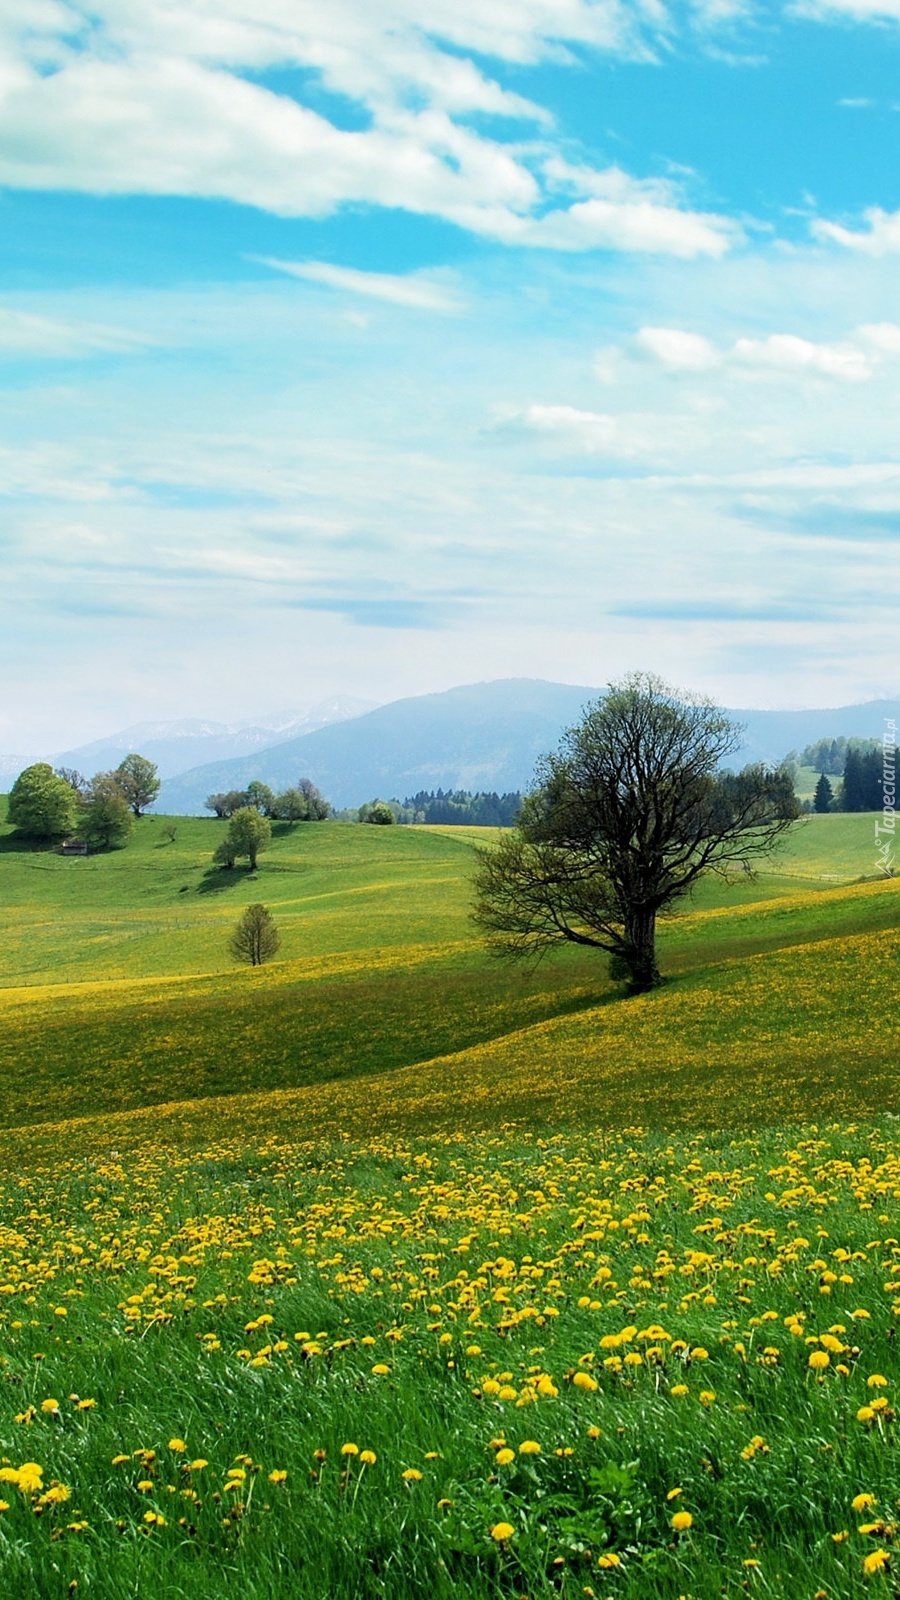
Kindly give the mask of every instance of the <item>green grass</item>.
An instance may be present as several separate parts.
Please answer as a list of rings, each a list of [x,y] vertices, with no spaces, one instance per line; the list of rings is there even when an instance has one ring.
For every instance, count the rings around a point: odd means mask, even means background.
[[[757,880],[709,881],[660,934],[665,987],[642,999],[621,1000],[599,956],[568,950],[530,971],[489,960],[467,919],[476,830],[308,826],[279,832],[257,875],[208,870],[223,823],[177,819],[175,843],[148,817],[126,851],[84,861],[26,849],[0,828],[5,963],[0,1016],[0,1597],[183,1600],[514,1600],[680,1600],[884,1598],[895,1593],[900,1291],[896,974],[900,960],[900,884],[874,880],[873,817],[812,817]],[[258,972],[233,966],[226,939],[243,905],[259,898],[272,908],[283,937],[279,958]]]

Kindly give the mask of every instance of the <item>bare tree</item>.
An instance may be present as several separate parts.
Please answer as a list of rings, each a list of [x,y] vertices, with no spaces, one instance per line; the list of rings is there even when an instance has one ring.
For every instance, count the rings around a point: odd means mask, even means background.
[[[709,700],[675,691],[650,674],[636,674],[611,687],[607,695],[588,707],[581,724],[565,733],[559,751],[538,764],[538,786],[525,799],[518,827],[493,850],[483,851],[475,879],[475,920],[496,952],[517,957],[536,955],[566,941],[607,951],[615,974],[626,977],[632,993],[651,988],[661,980],[656,958],[656,917],[682,898],[705,872],[751,871],[751,862],[768,852],[800,813],[789,773],[753,765],[737,775],[719,770],[723,759],[740,744],[740,728]]]
[[[280,938],[273,918],[267,907],[260,903],[254,903],[247,907],[236,926],[230,940],[230,950],[235,959],[253,966],[261,965],[276,953],[280,944]]]

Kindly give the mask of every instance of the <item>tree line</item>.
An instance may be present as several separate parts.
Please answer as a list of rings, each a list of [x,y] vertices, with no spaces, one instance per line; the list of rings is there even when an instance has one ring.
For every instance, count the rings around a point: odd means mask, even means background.
[[[826,771],[821,769],[814,795],[813,808],[817,813],[836,811],[855,813],[881,810],[884,802],[884,790],[883,752],[880,745],[874,741],[855,741],[841,741],[845,746],[840,781],[834,787]],[[831,741],[832,746],[839,741]]]
[[[296,784],[276,795],[270,787],[260,780],[253,780],[244,788],[209,794],[204,806],[220,818],[227,819],[233,817],[238,811],[250,807],[269,820],[284,820],[290,823],[327,820],[333,809],[313,782],[307,778],[301,778]]]

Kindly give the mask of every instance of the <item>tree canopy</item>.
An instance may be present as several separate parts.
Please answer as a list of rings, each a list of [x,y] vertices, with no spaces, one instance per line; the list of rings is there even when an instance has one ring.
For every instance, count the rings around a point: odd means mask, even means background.
[[[8,821],[22,833],[37,840],[50,840],[63,838],[74,830],[78,811],[78,796],[71,783],[56,774],[48,763],[35,763],[19,774],[10,791],[8,813]]]
[[[737,774],[721,770],[723,761],[739,744],[740,728],[709,700],[676,691],[651,674],[636,674],[611,687],[606,696],[587,707],[582,722],[565,734],[558,751],[539,762],[536,785],[524,802],[518,827],[494,849],[481,852],[475,880],[474,918],[495,951],[517,957],[536,956],[565,941],[606,950],[634,993],[660,982],[656,956],[656,917],[682,898],[705,872],[750,871],[753,860],[769,851],[799,813],[791,778],[785,770],[752,766]]]
[[[161,785],[156,765],[146,758],[134,752],[127,755],[115,770],[115,778],[124,797],[135,817],[139,817],[145,809],[154,803],[160,791]]]

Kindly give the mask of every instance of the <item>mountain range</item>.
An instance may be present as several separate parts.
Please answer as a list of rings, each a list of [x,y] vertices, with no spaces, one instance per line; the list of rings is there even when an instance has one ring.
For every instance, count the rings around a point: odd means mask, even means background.
[[[102,739],[50,756],[53,765],[74,767],[88,775],[115,766],[133,749],[155,762],[164,780],[156,810],[183,815],[202,814],[209,793],[242,788],[255,777],[279,791],[308,776],[337,808],[352,807],[377,797],[401,799],[422,789],[524,791],[531,783],[537,757],[555,748],[564,729],[578,721],[586,704],[602,693],[595,687],[526,679],[508,679],[462,686],[443,692],[413,696],[384,705],[338,696],[323,701],[304,712],[287,711],[246,723],[228,724],[197,719],[137,724]],[[888,717],[900,721],[900,699],[893,698],[833,708],[794,711],[738,710],[728,713],[744,728],[742,745],[732,760],[735,767],[758,760],[775,765],[789,752],[825,737],[854,736],[880,739]],[[5,788],[20,768],[9,761],[0,779]]]
[[[377,796],[401,799],[420,790],[460,789],[508,792],[529,787],[538,756],[555,748],[564,729],[578,721],[586,704],[599,696],[598,688],[524,679],[508,679],[459,687],[443,692],[402,699],[353,718],[278,743],[240,758],[206,764],[171,778],[164,784],[157,808],[177,814],[201,813],[208,793],[243,787],[256,777],[278,791],[308,776],[336,807],[356,806]],[[842,735],[881,738],[885,717],[900,719],[900,698],[844,707],[793,712],[753,710],[730,713],[744,728],[743,742],[732,762],[737,767],[756,760],[775,765],[789,752],[817,739]]]

